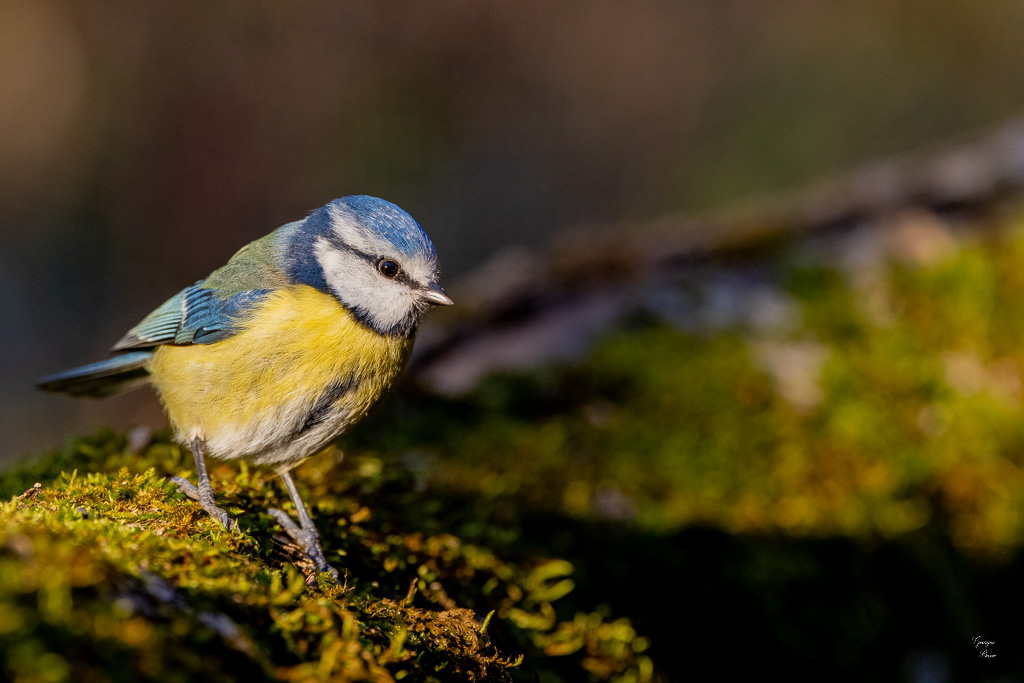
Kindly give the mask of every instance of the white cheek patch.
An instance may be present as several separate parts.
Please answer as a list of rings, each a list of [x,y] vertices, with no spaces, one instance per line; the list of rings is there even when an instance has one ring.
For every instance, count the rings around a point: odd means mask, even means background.
[[[405,321],[416,307],[415,294],[403,283],[381,277],[374,266],[355,254],[337,249],[325,238],[321,237],[316,243],[314,249],[316,257],[323,271],[325,281],[341,302],[350,308],[360,310],[368,315],[373,326],[378,329],[390,329]]]

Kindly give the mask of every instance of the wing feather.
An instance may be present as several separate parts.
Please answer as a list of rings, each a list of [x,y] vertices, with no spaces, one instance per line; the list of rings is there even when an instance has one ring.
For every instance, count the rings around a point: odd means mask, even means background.
[[[268,289],[248,290],[223,299],[217,297],[215,291],[204,287],[202,281],[177,294],[145,318],[112,347],[112,351],[149,348],[164,344],[186,345],[191,344],[209,344],[230,337],[239,330],[239,323],[254,306],[272,290]]]
[[[164,344],[184,345],[213,343],[229,337],[239,331],[239,322],[267,293],[289,282],[283,272],[274,265],[276,237],[280,231],[290,228],[290,224],[242,248],[221,268],[213,272],[208,278],[182,290],[148,315],[112,347],[113,351],[150,348]]]

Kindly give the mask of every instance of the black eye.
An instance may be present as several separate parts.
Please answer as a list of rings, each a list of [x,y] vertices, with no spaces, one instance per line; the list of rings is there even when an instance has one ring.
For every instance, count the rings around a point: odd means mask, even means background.
[[[391,260],[385,259],[378,262],[378,269],[381,274],[389,278],[395,278],[400,272],[400,268],[399,264]]]

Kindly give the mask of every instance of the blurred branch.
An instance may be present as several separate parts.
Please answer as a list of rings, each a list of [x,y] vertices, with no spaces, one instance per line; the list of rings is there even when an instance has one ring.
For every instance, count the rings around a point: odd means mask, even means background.
[[[595,335],[630,311],[640,289],[702,264],[759,255],[803,236],[850,228],[915,208],[938,213],[980,211],[1024,189],[1024,115],[987,132],[873,163],[799,191],[750,201],[740,207],[704,216],[673,215],[639,225],[616,225],[593,231],[567,231],[556,237],[548,254],[538,256],[520,250],[501,254],[452,288],[458,307],[423,331],[410,371],[415,380],[445,394],[469,390],[481,376],[495,369],[528,367],[544,360],[576,355]]]

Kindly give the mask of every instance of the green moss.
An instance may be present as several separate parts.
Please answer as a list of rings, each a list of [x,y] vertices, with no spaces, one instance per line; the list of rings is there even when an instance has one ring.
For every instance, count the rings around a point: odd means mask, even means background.
[[[235,680],[243,676],[257,680],[502,680],[517,675],[525,654],[527,672],[544,671],[553,656],[575,661],[578,672],[595,669],[600,680],[651,680],[651,663],[641,654],[646,642],[621,623],[609,632],[606,619],[555,618],[555,605],[571,588],[572,567],[563,561],[509,564],[490,550],[407,524],[435,504],[428,496],[409,496],[407,472],[364,456],[338,468],[330,457],[308,463],[299,480],[317,482],[311,495],[330,559],[347,574],[342,586],[294,567],[305,564],[263,511],[280,498],[268,473],[221,466],[213,474],[224,507],[237,516],[245,532],[229,535],[167,481],[170,475],[188,473],[180,447],[161,439],[135,456],[118,436],[108,433],[72,442],[59,455],[7,474],[6,485],[42,480],[3,506],[0,536],[0,666],[10,680]],[[79,469],[54,476],[58,464],[76,463]],[[375,514],[376,507],[402,510],[403,517]],[[549,652],[548,639],[573,640]],[[493,643],[495,636],[505,645],[500,653]]]

